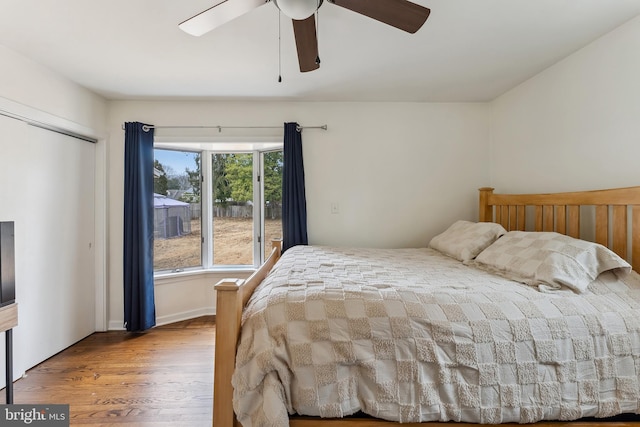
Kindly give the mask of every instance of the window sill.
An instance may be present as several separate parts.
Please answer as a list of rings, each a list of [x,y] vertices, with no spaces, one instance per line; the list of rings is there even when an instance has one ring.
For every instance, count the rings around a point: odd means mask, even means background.
[[[251,274],[257,270],[253,267],[245,266],[240,266],[236,267],[226,267],[203,269],[198,269],[176,272],[166,272],[154,274],[154,285],[160,285],[181,282],[188,280],[195,280],[205,278],[208,276],[226,277],[247,276]]]

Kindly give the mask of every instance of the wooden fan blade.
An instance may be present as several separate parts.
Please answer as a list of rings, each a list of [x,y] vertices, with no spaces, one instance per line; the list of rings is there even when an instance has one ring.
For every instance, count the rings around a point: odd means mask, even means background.
[[[387,24],[410,33],[415,33],[424,24],[430,13],[430,9],[406,0],[328,0],[337,5],[361,14],[373,19]]]
[[[184,21],[178,25],[180,29],[193,36],[200,36],[266,3],[271,0],[223,0],[223,1],[204,11]]]
[[[303,20],[292,20],[297,50],[300,69],[301,72],[306,72],[318,69],[320,65],[317,61],[318,57],[318,48],[316,30],[315,16],[313,15]]]

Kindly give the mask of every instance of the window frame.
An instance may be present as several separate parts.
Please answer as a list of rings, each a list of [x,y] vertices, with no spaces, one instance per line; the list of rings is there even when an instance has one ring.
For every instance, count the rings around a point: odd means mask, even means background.
[[[264,241],[267,233],[266,229],[265,208],[265,168],[264,170],[265,162],[265,154],[275,152],[284,152],[284,146],[282,145],[281,147],[272,149],[262,150],[259,152],[260,162],[260,190],[260,200],[259,207],[260,223],[261,227],[260,232],[260,238],[261,242],[258,242],[258,246],[260,263],[254,267],[258,268],[264,262],[271,249],[271,242]],[[279,238],[283,238],[282,234]]]
[[[202,172],[203,168],[202,161],[202,152],[194,149],[185,149],[177,146],[165,147],[166,146],[156,147],[154,141],[154,151],[157,149],[169,151],[174,151],[184,153],[200,154],[201,158],[200,173],[201,188],[200,207],[201,216],[200,219],[201,234],[200,259],[200,266],[180,267],[175,267],[167,269],[159,270],[154,269],[154,277],[165,277],[169,276],[195,272],[203,270],[205,263],[203,249],[203,227],[207,226],[203,221],[203,196],[202,194],[205,189],[202,186],[202,182],[203,176]],[[154,162],[155,160],[155,154],[154,156]]]
[[[264,201],[264,153],[283,151],[282,139],[263,141],[257,144],[252,142],[245,143],[231,142],[187,143],[174,139],[170,141],[158,140],[154,141],[154,149],[160,149],[196,153],[200,153],[201,207],[201,265],[193,267],[176,267],[172,269],[160,270],[154,270],[154,279],[169,279],[180,276],[208,273],[253,271],[265,260],[265,245],[264,238],[265,234]],[[253,157],[253,264],[239,265],[213,264],[213,222],[212,165],[212,154],[246,154],[251,153]],[[268,146],[259,148],[263,144]],[[247,149],[242,149],[244,144]]]
[[[207,220],[207,229],[215,221],[211,207],[213,205],[212,172],[212,156],[215,154],[252,154],[252,173],[253,213],[252,233],[253,237],[252,254],[253,264],[214,264],[213,243],[213,230],[209,228],[206,238],[203,231],[203,239],[207,244],[207,265],[202,267],[205,269],[216,270],[238,270],[250,268],[256,269],[263,262],[260,253],[256,248],[258,237],[255,230],[261,226],[256,227],[256,217],[259,221],[263,221],[259,216],[259,204],[256,200],[260,201],[262,197],[260,193],[260,188],[257,179],[259,172],[255,171],[262,168],[262,157],[259,151],[255,150],[221,150],[218,149],[206,151],[209,163],[207,171],[209,176],[203,175],[203,180],[209,183],[209,188],[207,194],[209,198],[207,209],[211,215]],[[258,165],[256,168],[256,158],[258,158]]]

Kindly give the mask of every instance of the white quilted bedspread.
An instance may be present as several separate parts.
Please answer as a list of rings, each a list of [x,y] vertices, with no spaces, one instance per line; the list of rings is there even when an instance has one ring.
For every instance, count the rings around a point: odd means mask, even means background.
[[[640,395],[640,277],[634,272],[621,282],[609,272],[590,285],[588,294],[579,295],[571,292],[542,293],[535,289],[462,264],[431,249],[347,249],[301,246],[288,249],[265,281],[256,290],[245,310],[234,378],[234,408],[243,426],[288,426],[288,413],[326,417],[341,417],[361,411],[378,418],[406,422],[450,420],[483,423],[519,422],[528,423],[544,419],[569,420],[587,416],[605,417],[624,412],[637,412]]]

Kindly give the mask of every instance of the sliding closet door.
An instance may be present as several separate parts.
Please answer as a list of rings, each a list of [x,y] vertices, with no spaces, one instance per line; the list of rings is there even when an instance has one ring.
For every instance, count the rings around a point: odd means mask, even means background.
[[[19,325],[14,330],[14,371],[17,375],[95,331],[95,265],[94,254],[95,144],[28,125],[17,120],[0,117],[0,220],[15,220],[16,272],[16,298],[19,310]]]

